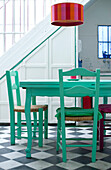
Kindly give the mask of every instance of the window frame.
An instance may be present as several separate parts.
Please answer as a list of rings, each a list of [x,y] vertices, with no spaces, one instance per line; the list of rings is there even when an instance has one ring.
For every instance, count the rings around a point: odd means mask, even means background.
[[[97,27],[97,58],[99,59],[111,59],[111,54],[109,54],[109,44],[111,44],[111,39],[109,42],[109,29],[111,26],[111,25],[99,25]],[[107,41],[102,41],[104,40],[100,41],[99,40],[99,28],[100,26],[103,27],[107,27]],[[99,56],[99,44],[101,43],[106,43],[107,45],[107,52],[108,50],[106,57],[104,58],[102,57],[104,56],[100,57]]]

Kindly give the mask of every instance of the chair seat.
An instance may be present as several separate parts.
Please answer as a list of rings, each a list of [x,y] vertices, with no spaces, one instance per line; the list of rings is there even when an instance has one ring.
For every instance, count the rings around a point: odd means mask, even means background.
[[[43,108],[43,111],[46,111],[48,109],[48,105],[31,105],[31,112],[39,112],[37,111],[41,108]],[[14,111],[19,112],[25,112],[25,106],[15,106],[14,109]]]
[[[85,109],[78,107],[66,107],[64,108],[65,110],[65,119],[68,120],[76,121],[89,120],[93,120],[94,110],[95,109]],[[56,110],[57,114],[56,113],[55,117],[60,118],[61,116],[61,109],[59,108]],[[101,113],[98,111],[98,119],[99,121],[102,117]]]
[[[10,109],[10,120],[11,132],[10,130],[11,138],[11,145],[14,145],[15,143],[15,138],[19,139],[23,138],[28,139],[28,142],[26,152],[26,156],[27,158],[31,158],[31,154],[32,136],[34,140],[35,139],[38,139],[38,146],[41,147],[43,146],[43,133],[46,140],[48,137],[48,105],[44,104],[45,105],[36,105],[36,103],[29,108],[29,112],[34,112],[31,114],[29,114],[29,118],[25,119],[27,115],[22,115],[22,113],[25,113],[25,106],[21,105],[20,86],[19,80],[18,71],[13,71],[15,70],[9,71],[7,69],[6,74],[6,76],[8,93]],[[27,127],[25,131],[24,132],[24,127]],[[32,101],[32,102],[36,102],[36,97],[34,101]],[[13,103],[15,103],[14,100],[16,100],[16,105]],[[12,92],[15,91],[15,93]],[[17,93],[16,94],[16,95],[13,94]],[[17,112],[17,114],[14,113]],[[27,132],[27,137],[26,135]],[[31,100],[29,101],[31,102]]]
[[[99,107],[99,111],[102,112],[107,113],[111,113],[111,104],[100,104]]]
[[[60,101],[60,106],[61,107],[56,110],[56,115],[58,123],[57,124],[57,138],[56,151],[58,152],[60,147],[62,150],[63,163],[67,161],[67,156],[66,152],[67,152],[66,148],[69,147],[92,147],[92,162],[95,162],[96,160],[97,139],[97,121],[102,118],[102,114],[98,111],[99,91],[100,71],[99,69],[94,72],[92,72],[84,68],[76,68],[68,71],[64,71],[61,69],[59,69],[59,81]],[[93,97],[94,103],[94,108],[90,107],[86,107],[84,108],[82,104],[81,107],[67,107],[65,97],[69,98],[80,97],[83,99],[83,97],[87,97],[85,96]],[[81,84],[77,84],[75,83],[71,86],[66,85],[63,79],[69,76],[73,76],[88,77],[95,77],[96,79],[95,83],[94,84],[94,88],[84,86],[81,82]],[[86,135],[83,135],[83,137],[78,136],[77,139],[74,135],[74,137],[67,135],[67,127],[78,127],[76,128],[80,127],[85,128],[94,127],[90,129],[92,129],[92,136],[86,139]],[[91,140],[92,140],[92,142],[84,143],[85,144],[80,143],[81,139],[82,141]],[[66,142],[68,140],[73,140],[77,142],[75,143],[71,142],[71,144]],[[70,122],[67,125],[67,121],[72,121],[76,122],[74,123],[70,124]],[[88,101],[84,104],[88,106]],[[82,124],[77,122],[82,121]]]
[[[93,116],[80,116],[82,117],[78,116],[80,117],[65,117],[65,120],[68,121],[83,121],[88,120],[86,121],[90,120],[93,120]]]

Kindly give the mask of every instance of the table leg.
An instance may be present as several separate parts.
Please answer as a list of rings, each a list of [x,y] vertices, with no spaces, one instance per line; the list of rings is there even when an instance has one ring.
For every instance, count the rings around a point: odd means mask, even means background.
[[[31,153],[32,139],[32,134],[31,119],[30,109],[31,105],[31,93],[30,89],[26,89],[26,98],[25,109],[25,113],[27,126],[28,140],[28,142],[26,152],[26,157],[29,158],[31,157]]]
[[[36,133],[37,123],[37,112],[33,112],[34,125],[33,132],[33,137],[36,137]],[[36,96],[35,96],[33,97],[32,98],[32,105],[36,105]]]
[[[107,104],[107,97],[104,97],[103,100],[103,104]]]

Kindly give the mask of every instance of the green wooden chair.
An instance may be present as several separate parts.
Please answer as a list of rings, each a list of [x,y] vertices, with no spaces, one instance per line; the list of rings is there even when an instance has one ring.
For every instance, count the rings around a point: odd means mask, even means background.
[[[10,118],[11,136],[11,143],[12,145],[15,144],[15,138],[19,139],[23,138],[27,138],[26,135],[24,135],[27,130],[24,131],[24,126],[29,126],[27,125],[26,124],[26,120],[22,119],[22,113],[25,114],[25,106],[22,106],[21,103],[20,91],[19,86],[19,82],[18,71],[13,71],[13,70],[11,71],[6,71],[7,86],[8,90],[9,103],[10,109]],[[33,112],[33,120],[30,121],[32,121],[33,133],[33,139],[38,139],[39,141],[39,147],[42,147],[43,143],[43,131],[44,133],[44,138],[48,138],[48,105],[36,105],[36,101],[33,99],[32,101],[33,105],[31,105],[31,112]],[[16,106],[14,103],[14,91],[15,89],[16,99]],[[17,123],[15,123],[15,112],[17,112]],[[43,128],[43,121],[44,123],[44,131]],[[38,133],[38,138],[35,136],[37,136],[36,133]],[[44,121],[43,118],[43,112],[44,114]],[[39,118],[39,119],[36,118],[40,117]]]
[[[99,68],[98,70],[97,68],[96,72],[92,72],[83,68],[77,68],[72,70],[64,72],[63,72],[61,68],[59,71],[59,76],[60,96],[60,108],[59,108],[55,111],[57,112],[56,116],[58,121],[57,134],[57,143],[56,150],[59,151],[59,146],[62,150],[63,162],[66,162],[67,158],[66,157],[66,147],[92,147],[92,162],[94,162],[96,161],[96,157],[97,137],[97,121],[102,118],[101,114],[98,111],[99,90],[100,72]],[[89,121],[93,122],[93,133],[92,138],[66,138],[66,127],[69,126],[68,123],[66,125],[65,121],[77,121],[75,122],[82,121]],[[90,109],[84,109],[81,107],[66,107],[65,104],[64,100],[64,96],[71,97],[82,97],[87,96],[94,97],[94,108]],[[78,85],[74,85],[73,87],[68,88],[65,84],[63,80],[63,77],[68,76],[78,76],[78,75],[82,76],[95,77],[95,84],[94,89],[88,88],[89,87],[84,87],[82,84],[77,86]],[[73,139],[80,142],[80,140],[91,140],[93,141],[89,143],[91,144],[82,144],[70,145],[66,143],[66,140],[73,140]],[[85,125],[81,127],[86,127],[86,125]],[[73,126],[78,126],[77,124]]]

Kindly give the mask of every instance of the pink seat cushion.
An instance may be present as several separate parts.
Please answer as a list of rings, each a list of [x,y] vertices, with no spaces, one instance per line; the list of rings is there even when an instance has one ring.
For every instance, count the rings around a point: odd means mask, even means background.
[[[111,113],[111,104],[100,104],[99,107],[99,111],[105,113]]]

